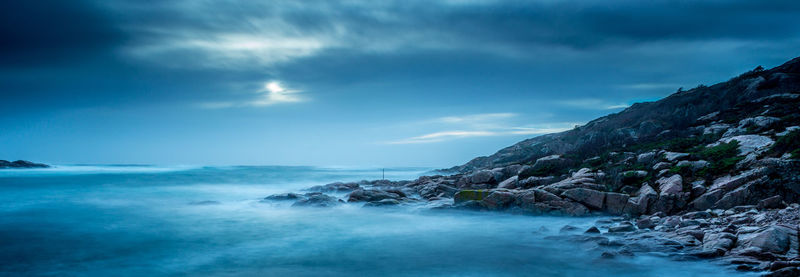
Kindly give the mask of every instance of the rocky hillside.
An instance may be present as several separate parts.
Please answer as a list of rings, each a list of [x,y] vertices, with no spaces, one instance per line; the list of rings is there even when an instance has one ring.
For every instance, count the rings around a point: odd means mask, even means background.
[[[696,136],[710,133],[715,134],[727,127],[749,127],[737,125],[741,119],[763,116],[778,118],[775,126],[767,126],[779,130],[798,124],[795,94],[800,93],[800,58],[797,58],[767,71],[760,67],[725,82],[710,86],[700,86],[690,90],[677,92],[657,102],[638,103],[618,113],[599,118],[572,130],[525,140],[503,149],[488,157],[478,157],[465,164],[450,169],[457,172],[467,172],[479,169],[489,169],[512,164],[534,163],[539,158],[555,154],[583,158],[615,151],[640,150],[649,143]]]

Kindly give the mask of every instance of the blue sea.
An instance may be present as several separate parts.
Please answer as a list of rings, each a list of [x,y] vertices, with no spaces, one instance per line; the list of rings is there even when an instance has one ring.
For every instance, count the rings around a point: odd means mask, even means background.
[[[7,276],[728,276],[743,274],[707,261],[676,261],[659,254],[601,259],[598,251],[577,244],[546,238],[558,234],[561,227],[568,224],[583,230],[591,226],[598,218],[539,217],[494,213],[432,211],[423,206],[384,208],[363,208],[358,204],[348,204],[333,208],[292,208],[290,203],[260,203],[260,199],[271,194],[295,191],[331,182],[381,178],[381,169],[265,166],[206,167],[116,166],[87,166],[58,166],[48,169],[0,170],[0,275]],[[386,168],[386,178],[396,180],[415,178],[429,170],[422,168]]]

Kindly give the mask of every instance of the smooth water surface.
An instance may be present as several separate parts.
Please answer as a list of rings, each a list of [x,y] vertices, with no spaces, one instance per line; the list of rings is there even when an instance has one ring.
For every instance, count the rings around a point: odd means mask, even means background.
[[[143,166],[60,166],[52,169],[18,170],[0,170],[0,274],[11,276],[411,276],[727,276],[742,274],[707,262],[680,262],[653,255],[638,255],[632,258],[600,259],[598,253],[572,243],[545,239],[567,224],[587,229],[596,219],[539,217],[487,213],[431,211],[413,207],[383,208],[363,208],[353,203],[334,208],[291,208],[290,203],[259,203],[260,198],[275,193],[288,192],[335,181],[350,181],[381,178],[380,169],[296,167],[165,167]],[[424,169],[387,169],[386,176],[391,179],[410,179],[424,173]]]

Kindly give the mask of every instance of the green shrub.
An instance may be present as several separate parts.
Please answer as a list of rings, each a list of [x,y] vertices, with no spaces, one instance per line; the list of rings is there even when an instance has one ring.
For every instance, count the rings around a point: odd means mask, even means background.
[[[724,159],[738,156],[739,152],[738,148],[739,146],[739,141],[733,140],[727,143],[721,143],[715,146],[711,147],[707,147],[698,152],[697,155],[701,158],[711,162],[720,161]]]
[[[790,153],[792,159],[796,159],[800,158],[800,130],[796,130],[778,138],[773,146],[770,148],[769,153],[775,156],[780,156],[785,153]]]
[[[709,168],[703,172],[703,175],[709,174],[716,175],[727,173],[734,169],[735,165],[745,157],[739,156],[739,141],[733,140],[727,143],[721,143],[712,147],[707,147],[696,153],[697,156],[710,162]]]

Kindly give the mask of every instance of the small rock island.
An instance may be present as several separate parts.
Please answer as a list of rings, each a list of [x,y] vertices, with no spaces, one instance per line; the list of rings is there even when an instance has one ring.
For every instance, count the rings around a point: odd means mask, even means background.
[[[5,160],[0,160],[0,169],[24,168],[48,168],[51,166],[44,164],[40,163],[36,163],[28,161],[22,160],[13,161],[13,162]]]

